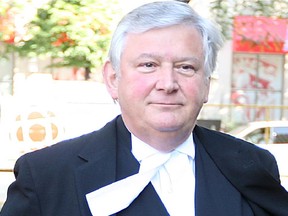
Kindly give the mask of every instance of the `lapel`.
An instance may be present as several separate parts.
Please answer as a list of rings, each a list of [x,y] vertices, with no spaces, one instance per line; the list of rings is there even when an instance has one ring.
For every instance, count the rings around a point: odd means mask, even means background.
[[[194,131],[196,136],[203,146],[217,167],[238,191],[247,199],[256,215],[269,215],[267,212],[273,213],[273,215],[288,215],[288,194],[284,188],[279,183],[276,178],[272,176],[271,164],[274,162],[266,151],[261,151],[253,145],[227,135],[196,126]]]
[[[77,159],[82,161],[81,165],[76,168],[75,173],[75,180],[78,194],[79,202],[80,209],[83,216],[91,215],[85,195],[88,193],[100,188],[115,181],[116,177],[116,120],[113,120],[104,127],[98,131],[92,133],[92,135],[81,144],[86,145],[79,154]]]
[[[121,116],[119,116],[109,123],[103,128],[95,133],[91,139],[87,140],[86,147],[80,152],[79,157],[82,161],[82,165],[77,168],[75,172],[76,185],[78,194],[81,212],[83,216],[91,215],[85,195],[88,193],[107,185],[118,180],[137,173],[139,169],[139,164],[131,152],[131,135],[124,124]],[[168,215],[161,213],[166,211],[156,192],[150,183],[131,204],[127,209],[120,211],[117,215],[133,216],[136,215]],[[150,213],[152,214],[146,214],[146,212]]]
[[[124,125],[121,117],[117,117],[117,118],[108,123],[107,125],[98,131],[94,132],[90,139],[87,139],[85,143],[86,147],[80,152],[78,156],[82,163],[75,171],[75,178],[81,212],[83,216],[91,215],[85,195],[88,193],[110,184],[120,178],[128,176],[137,172],[138,162],[134,160],[132,156],[128,157],[124,167],[122,163],[118,163],[118,155],[122,155],[129,150],[130,142],[130,135]],[[117,147],[118,140],[125,144],[120,150]],[[127,132],[118,136],[118,131]],[[117,139],[121,136],[120,140]]]
[[[221,172],[218,168],[205,149],[200,141],[197,136],[194,136],[195,148],[195,175],[196,179],[195,194],[195,209],[196,215],[206,216],[213,215],[217,215],[250,216],[254,215],[252,211],[247,202],[243,199],[241,195],[238,191]]]

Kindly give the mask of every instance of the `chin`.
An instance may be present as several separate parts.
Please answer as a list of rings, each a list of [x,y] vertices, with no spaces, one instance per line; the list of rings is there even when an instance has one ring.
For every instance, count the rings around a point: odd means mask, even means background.
[[[164,121],[165,122],[161,121],[156,121],[158,122],[154,122],[153,124],[156,129],[161,132],[169,132],[178,131],[181,127],[182,129],[183,123],[181,125],[179,122],[175,122],[174,120],[174,122]]]

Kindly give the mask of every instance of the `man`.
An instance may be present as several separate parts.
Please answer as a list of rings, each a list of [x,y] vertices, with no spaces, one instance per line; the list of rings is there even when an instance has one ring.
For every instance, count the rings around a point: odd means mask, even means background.
[[[25,155],[18,160],[15,166],[16,181],[9,187],[7,200],[1,212],[2,216],[40,215],[47,216],[99,215],[152,216],[172,215],[225,216],[242,216],[288,215],[288,193],[280,184],[278,169],[274,157],[268,152],[246,142],[224,134],[199,127],[195,123],[203,104],[207,102],[211,72],[215,69],[217,53],[222,43],[220,33],[212,23],[196,14],[187,4],[175,1],[167,1],[146,4],[134,10],[124,17],[118,26],[112,38],[108,61],[104,64],[103,75],[110,95],[121,106],[121,114],[98,131]]]

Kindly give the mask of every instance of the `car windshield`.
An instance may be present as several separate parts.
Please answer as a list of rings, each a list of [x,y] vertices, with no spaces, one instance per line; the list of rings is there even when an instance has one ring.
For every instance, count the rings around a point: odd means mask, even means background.
[[[236,136],[238,135],[236,134],[238,134],[248,127],[247,125],[244,125],[240,126],[230,131],[229,134]]]

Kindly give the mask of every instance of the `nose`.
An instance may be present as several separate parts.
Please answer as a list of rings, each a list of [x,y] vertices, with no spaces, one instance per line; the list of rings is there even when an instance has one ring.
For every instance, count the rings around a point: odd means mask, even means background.
[[[173,71],[173,68],[166,68],[158,71],[158,77],[156,85],[156,89],[159,90],[165,91],[167,93],[172,93],[178,90],[179,88],[178,80],[177,79],[177,75],[175,71]]]

